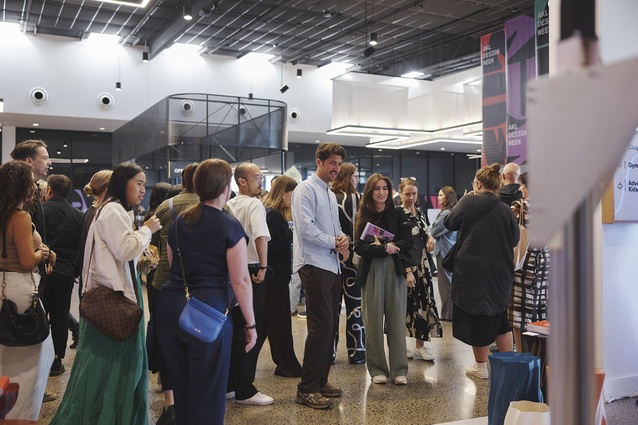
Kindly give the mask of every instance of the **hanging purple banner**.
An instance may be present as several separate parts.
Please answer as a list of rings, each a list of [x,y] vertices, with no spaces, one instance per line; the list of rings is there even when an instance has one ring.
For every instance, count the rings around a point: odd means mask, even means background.
[[[507,68],[507,94],[506,99],[508,136],[507,141],[507,162],[514,162],[524,165],[527,161],[527,126],[526,93],[527,81],[534,79],[536,74],[535,45],[535,21],[533,17],[521,16],[505,23],[505,34],[507,42],[506,56]]]
[[[483,166],[497,162],[504,165],[506,159],[507,149],[506,75],[505,70],[505,35],[503,30],[481,37],[482,95],[483,133],[482,162]]]

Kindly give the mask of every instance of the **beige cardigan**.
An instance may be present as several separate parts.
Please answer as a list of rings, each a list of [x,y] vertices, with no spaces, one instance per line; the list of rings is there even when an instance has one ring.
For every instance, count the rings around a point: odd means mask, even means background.
[[[133,211],[127,211],[117,202],[109,202],[101,207],[96,214],[97,220],[94,220],[89,229],[85,247],[82,276],[85,290],[90,290],[98,284],[108,287],[116,291],[123,291],[125,296],[137,302],[133,286],[133,282],[128,262],[132,260],[137,260],[145,248],[149,245],[152,234],[151,230],[144,226],[139,230],[133,232],[133,224],[134,218]],[[96,243],[93,248],[94,238]]]

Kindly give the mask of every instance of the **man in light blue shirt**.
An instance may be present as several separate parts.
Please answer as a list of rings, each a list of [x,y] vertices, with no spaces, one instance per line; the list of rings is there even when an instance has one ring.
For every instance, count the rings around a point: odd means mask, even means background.
[[[302,375],[297,391],[296,402],[316,409],[327,409],[333,404],[327,397],[340,397],[342,390],[327,381],[332,361],[332,345],[338,322],[338,310],[341,298],[341,283],[339,254],[345,262],[349,255],[348,248],[350,241],[340,228],[336,198],[328,186],[336,177],[346,156],[345,149],[336,143],[321,143],[316,150],[317,172],[299,184],[293,193],[292,202],[292,211],[294,226],[293,242],[294,246],[293,272],[298,272],[305,290],[308,334],[305,346]]]

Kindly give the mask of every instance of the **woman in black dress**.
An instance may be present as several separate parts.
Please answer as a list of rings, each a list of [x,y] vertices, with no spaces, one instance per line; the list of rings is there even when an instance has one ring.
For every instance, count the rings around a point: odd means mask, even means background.
[[[295,180],[287,176],[280,176],[275,179],[264,203],[266,210],[266,219],[271,238],[268,244],[268,266],[265,281],[265,318],[266,330],[271,350],[272,359],[276,365],[275,375],[286,377],[300,377],[302,368],[294,352],[293,343],[291,317],[289,307],[290,301],[289,284],[292,272],[292,244],[293,234],[290,224],[292,219],[291,206],[291,200],[293,191],[297,185]]]
[[[473,182],[473,191],[461,199],[444,220],[446,229],[458,231],[457,243],[458,249],[454,261],[452,287],[453,317],[453,336],[472,347],[476,362],[465,370],[468,375],[481,379],[489,379],[487,364],[490,343],[495,342],[500,352],[511,351],[513,346],[511,329],[508,318],[508,310],[514,273],[513,256],[513,249],[517,244],[520,236],[516,218],[508,205],[499,200],[497,193],[501,183],[500,165],[496,163],[488,167],[483,167],[477,172]]]

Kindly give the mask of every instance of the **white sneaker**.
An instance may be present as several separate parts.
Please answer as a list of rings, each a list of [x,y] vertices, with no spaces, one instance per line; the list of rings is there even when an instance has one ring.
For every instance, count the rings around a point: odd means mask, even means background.
[[[226,399],[229,400],[235,398],[235,391],[230,391],[232,392],[227,392],[226,395]]]
[[[487,362],[482,363],[474,362],[474,364],[470,366],[466,369],[466,374],[473,377],[481,379],[489,379],[489,372],[487,366]]]
[[[250,405],[261,406],[270,405],[274,403],[274,399],[271,397],[264,394],[258,391],[255,395],[248,399],[244,400],[237,400],[236,398],[236,403],[242,405]]]
[[[415,360],[420,359],[420,360],[429,361],[434,361],[434,357],[430,350],[427,347],[423,346],[423,347],[415,349],[414,353],[413,355]]]
[[[384,375],[377,375],[372,378],[372,383],[377,384],[386,384],[387,382],[387,377]]]
[[[408,349],[407,352],[407,359],[413,359],[414,355],[413,356],[413,352]]]

